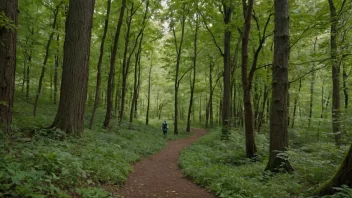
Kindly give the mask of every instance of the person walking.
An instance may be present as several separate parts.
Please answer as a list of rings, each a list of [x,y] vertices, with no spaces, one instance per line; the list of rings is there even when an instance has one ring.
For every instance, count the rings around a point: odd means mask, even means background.
[[[165,137],[166,137],[168,128],[167,122],[165,120],[162,124],[162,130]]]

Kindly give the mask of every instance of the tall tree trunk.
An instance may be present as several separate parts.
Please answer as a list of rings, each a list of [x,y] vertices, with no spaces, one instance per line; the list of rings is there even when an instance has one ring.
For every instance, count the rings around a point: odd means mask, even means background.
[[[31,54],[28,58],[29,62],[26,69],[26,99],[29,99],[30,95],[30,90],[29,92],[30,88],[30,71],[31,57],[32,59]]]
[[[87,95],[88,82],[91,33],[93,18],[95,0],[71,0],[69,4],[69,9],[66,24],[66,36],[64,44],[64,53],[63,68],[60,99],[57,115],[51,127],[60,129],[68,133],[77,134],[82,134],[84,127],[84,120],[85,106]]]
[[[53,103],[56,104],[57,104],[57,100],[58,86],[58,73],[59,63],[60,65],[59,60],[59,52],[60,46],[59,42],[60,40],[60,36],[61,35],[57,34],[57,49],[55,57],[55,61],[54,76],[54,96]],[[57,29],[58,31],[58,26]]]
[[[349,100],[347,84],[347,80],[348,76],[346,70],[346,64],[344,64],[342,65],[343,71],[343,85],[344,101],[344,108],[347,109],[348,107]]]
[[[199,123],[202,123],[202,95],[200,95],[199,100]]]
[[[199,28],[198,21],[198,13],[197,11],[196,18],[196,26],[194,38],[194,42],[193,67],[193,77],[191,87],[191,93],[189,106],[187,120],[187,126],[186,131],[189,132],[190,132],[190,127],[191,123],[190,121],[192,109],[193,101],[194,92],[196,76],[196,72],[197,54],[197,48],[198,30],[198,26]]]
[[[148,99],[147,104],[146,119],[146,125],[150,124],[149,123],[149,119],[150,103],[150,97],[151,93],[150,95],[151,84],[151,80],[152,66],[153,66],[152,61],[152,53],[150,59],[151,61],[149,70],[148,79]],[[159,121],[160,119],[160,113],[159,115]]]
[[[315,76],[315,72],[313,71],[311,75],[311,80],[310,84],[311,82],[310,91],[310,99],[309,116],[308,125],[308,129],[310,129],[312,117],[313,111],[313,100],[314,92]],[[316,36],[315,38],[313,50],[315,52],[316,52],[317,38]],[[315,63],[313,66],[315,67]]]
[[[264,85],[264,95],[262,103],[262,110],[259,115],[259,119],[258,126],[257,130],[259,134],[263,121],[264,123],[265,112],[266,110],[265,109],[269,93],[269,90],[267,85]]]
[[[310,94],[310,98],[309,113],[308,125],[308,129],[310,129],[312,119],[313,109],[313,100],[314,92],[315,76],[315,72],[314,72],[310,75],[312,75],[311,78]]]
[[[333,86],[332,93],[333,91],[332,102],[332,124],[333,132],[335,136],[335,141],[337,145],[341,145],[341,135],[340,114],[340,90],[339,92],[340,86],[340,68],[337,62],[337,26],[338,20],[336,12],[336,9],[332,0],[328,0],[330,10],[330,14],[331,30],[330,37],[332,69],[332,82]]]
[[[214,63],[210,62],[209,67],[209,100],[207,105],[205,121],[205,128],[209,128],[209,122],[211,115],[210,111],[211,107],[210,108],[211,104],[211,101],[213,97],[213,92],[212,94],[213,86],[213,64]]]
[[[32,52],[33,52],[32,48],[33,44],[33,40],[32,39],[29,52],[28,57],[26,57],[28,61],[26,69],[26,76],[25,74],[26,78],[25,80],[26,82],[26,99],[28,100],[30,96],[30,90],[29,92],[30,86],[30,67],[32,63]],[[34,28],[31,28],[30,31],[30,32],[33,37],[34,33]]]
[[[172,28],[174,38],[175,46],[177,54],[176,68],[176,72],[174,88],[175,88],[174,99],[174,134],[177,135],[178,133],[178,94],[180,82],[179,76],[179,72],[181,56],[183,41],[184,37],[185,21],[186,17],[184,12],[183,13],[181,21],[181,37],[180,42],[178,47],[177,42],[175,30],[175,27]],[[187,5],[185,4],[184,4],[183,9],[185,13],[185,7]]]
[[[288,88],[289,84],[288,79],[288,70],[290,49],[289,38],[290,38],[289,31],[289,0],[275,0],[275,20],[274,43],[274,58],[272,70],[272,98],[271,103],[270,126],[270,135],[269,160],[266,169],[273,172],[284,171],[291,172],[293,169],[288,160],[288,156],[283,157],[282,155],[286,150],[288,146],[288,121],[287,108]]]
[[[141,81],[141,52],[138,57],[138,79],[136,91],[137,92],[136,95],[134,113],[134,118],[137,118],[138,114],[138,104],[139,96]],[[139,50],[142,51],[142,49]],[[142,108],[143,110],[143,107]]]
[[[119,119],[121,124],[124,114],[126,101],[127,83],[128,76],[129,72],[129,69],[131,58],[136,48],[138,42],[139,36],[143,33],[140,31],[135,40],[135,42],[133,47],[130,53],[127,58],[129,40],[130,42],[130,33],[132,22],[133,16],[136,12],[138,8],[135,11],[133,2],[130,10],[130,14],[127,20],[127,29],[125,41],[125,48],[123,61],[122,70],[122,78],[121,97],[121,105]]]
[[[27,63],[27,59],[26,55],[27,56],[25,52],[23,54],[24,58],[23,63],[23,77],[21,86],[21,90],[22,94],[24,92],[24,88],[26,79],[26,73]],[[27,40],[26,43],[28,42]]]
[[[294,128],[296,113],[298,100],[300,96],[300,93],[302,85],[302,79],[300,79],[299,83],[299,87],[297,96],[295,98],[294,102],[294,106],[292,118],[291,128]]]
[[[120,9],[119,21],[117,26],[115,35],[113,48],[111,56],[110,65],[110,70],[108,79],[107,92],[107,109],[103,126],[105,128],[109,128],[111,127],[112,109],[112,98],[113,92],[112,94],[114,87],[113,80],[115,73],[116,58],[117,54],[118,44],[119,39],[122,25],[123,21],[124,14],[126,6],[126,0],[122,0],[122,5]]]
[[[210,127],[212,127],[212,118],[213,114],[212,109],[213,90],[213,79],[212,75],[213,71],[213,64],[214,66],[213,62],[210,62],[209,69],[209,100],[207,104],[207,111],[206,116],[207,114],[209,118],[207,119],[206,117],[206,128],[208,128],[209,127],[208,122],[209,120],[210,122]]]
[[[230,51],[231,47],[231,30],[228,28],[225,29],[224,38],[224,52],[223,57],[224,61],[223,83],[224,87],[223,91],[222,110],[222,132],[221,139],[224,140],[229,140],[231,122],[230,124],[230,112],[231,90],[231,59],[230,55],[231,55]],[[231,23],[231,19],[233,8],[233,2],[234,1],[230,0],[226,2],[223,2],[224,20],[225,26],[227,26]]]
[[[328,106],[330,98],[330,93],[328,96],[327,100],[324,100],[324,80],[322,84],[321,99],[321,114],[320,119],[318,124],[318,128],[316,136],[318,141],[319,141],[320,137],[320,129],[321,121],[324,117],[324,114],[325,110]]]
[[[49,57],[50,47],[55,32],[52,32],[50,35],[46,46],[46,50],[44,59],[43,63],[40,77],[37,91],[34,104],[33,116],[35,117],[36,115],[37,108],[39,97],[41,94],[42,90],[42,86],[43,80],[45,73],[47,61]],[[52,29],[55,29],[56,27],[58,15],[60,8],[63,3],[63,1],[61,1],[55,8],[53,11],[54,16],[54,20],[52,25]]]
[[[242,39],[242,32],[239,37],[236,44],[234,56],[232,60],[231,77],[231,96],[232,94],[231,103],[231,114],[230,114],[232,118],[232,126],[236,127],[236,115],[235,117],[236,111],[236,96],[237,92],[236,85],[236,80],[234,76],[237,68],[238,63],[238,59],[240,50],[240,46]]]
[[[108,29],[110,12],[111,4],[111,0],[108,0],[107,5],[107,10],[105,22],[104,26],[104,30],[100,48],[100,53],[97,68],[97,78],[95,94],[95,99],[91,117],[89,125],[89,129],[92,129],[92,127],[94,120],[96,109],[97,109],[99,105],[99,101],[101,82],[101,68],[103,59],[105,42]]]
[[[17,33],[15,28],[13,28],[17,25],[18,11],[18,0],[12,0],[10,1],[6,0],[0,0],[0,13],[3,13],[10,21],[11,26],[0,27],[0,91],[0,130],[8,133],[8,135],[11,135],[11,128],[14,98],[15,82],[16,55],[16,45]]]
[[[138,48],[137,52],[135,56],[136,58],[135,63],[134,78],[133,95],[131,104],[130,115],[130,120],[129,118],[130,123],[132,122],[134,117],[136,117],[137,113],[137,108],[136,103],[137,105],[138,86],[138,81],[139,81],[138,77],[140,76],[138,73],[140,66],[140,58],[142,50],[142,46],[144,35],[144,30],[146,26],[146,23],[149,5],[149,0],[147,0],[146,3],[146,8],[142,24],[142,29],[140,30],[141,38],[139,42]],[[136,42],[138,41],[137,39]]]
[[[120,109],[121,90],[120,92],[121,88],[121,83],[122,73],[117,73],[117,84],[116,88],[115,101],[114,112],[114,116],[115,118],[119,115],[118,110],[119,107]],[[122,67],[122,62],[120,61],[121,64],[120,64]]]
[[[253,9],[254,0],[249,0],[247,8],[246,0],[243,0],[243,6],[246,10],[243,10],[245,14],[245,20],[242,41],[242,68],[241,66],[242,77],[243,95],[245,114],[246,148],[246,156],[249,158],[253,158],[256,154],[256,147],[254,137],[254,121],[252,105],[251,94],[251,79],[247,79],[248,59],[248,44],[250,31],[251,21]]]

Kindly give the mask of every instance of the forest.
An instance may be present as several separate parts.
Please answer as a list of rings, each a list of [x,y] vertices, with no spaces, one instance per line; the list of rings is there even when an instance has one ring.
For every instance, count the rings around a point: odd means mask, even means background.
[[[175,171],[179,168],[185,178],[201,187],[212,197],[332,197],[337,198],[352,197],[352,146],[350,90],[351,83],[352,1],[344,0],[171,0],[0,0],[0,197],[138,197],[137,192],[121,193],[129,183],[131,174],[138,171],[135,165],[176,144],[193,137],[192,141],[175,150]],[[182,195],[176,181],[169,186],[173,195],[157,194],[157,197],[204,197],[199,194]],[[168,134],[163,136],[161,125],[166,120],[168,124]]]

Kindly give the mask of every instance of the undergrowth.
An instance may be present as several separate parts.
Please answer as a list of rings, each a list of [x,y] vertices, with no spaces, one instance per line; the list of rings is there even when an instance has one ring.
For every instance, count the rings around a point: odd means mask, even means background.
[[[182,137],[170,134],[168,138],[164,138],[161,131],[161,120],[158,125],[147,126],[138,120],[132,125],[123,122],[120,127],[117,123],[113,123],[113,128],[107,131],[101,128],[105,113],[103,109],[98,109],[95,124],[92,130],[85,129],[82,137],[75,137],[55,129],[46,129],[54,119],[56,109],[54,105],[42,103],[39,107],[37,117],[33,118],[31,113],[33,107],[31,103],[18,99],[15,103],[15,108],[13,129],[15,135],[11,141],[7,141],[7,137],[0,137],[0,197],[73,197],[111,197],[111,193],[105,191],[99,186],[108,184],[118,186],[124,182],[132,168],[131,164],[146,156],[155,153],[166,146],[166,140]],[[86,121],[89,120],[91,110],[87,108]]]
[[[185,175],[193,180],[198,184],[203,186],[212,191],[219,197],[237,198],[244,197],[309,197],[317,188],[334,174],[344,155],[347,147],[337,148],[334,143],[312,142],[308,143],[303,146],[297,147],[288,151],[290,161],[295,170],[292,174],[273,174],[264,170],[268,160],[268,138],[262,134],[258,134],[256,137],[257,148],[259,152],[257,158],[253,160],[247,159],[245,155],[245,139],[243,130],[233,130],[229,141],[220,141],[221,129],[214,129],[191,146],[182,151],[179,161],[179,165],[183,170]],[[352,197],[352,191],[348,188],[344,187],[339,189],[341,192],[332,197]]]

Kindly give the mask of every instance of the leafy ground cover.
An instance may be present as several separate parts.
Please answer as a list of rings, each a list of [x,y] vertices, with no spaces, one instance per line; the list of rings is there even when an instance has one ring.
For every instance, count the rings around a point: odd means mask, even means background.
[[[295,170],[292,174],[274,174],[264,171],[268,158],[268,138],[263,134],[256,135],[256,140],[259,153],[255,160],[250,160],[245,157],[244,142],[244,131],[237,129],[233,130],[230,140],[226,142],[219,140],[221,129],[214,129],[182,152],[179,162],[180,167],[183,169],[185,175],[193,180],[197,183],[215,192],[218,197],[229,197],[233,198],[240,197],[309,197],[314,191],[334,174],[344,156],[347,147],[343,146],[338,149],[333,142],[329,143],[315,141],[291,148],[287,153],[291,163]],[[340,188],[341,192],[331,197],[352,197],[352,193],[351,189],[345,188]]]
[[[140,122],[136,122],[131,127],[128,123],[124,123],[120,126],[114,122],[113,128],[107,131],[101,128],[104,110],[98,111],[96,122],[92,130],[85,129],[82,137],[70,136],[59,130],[42,128],[48,127],[53,120],[56,107],[50,104],[42,104],[35,119],[32,115],[32,104],[22,100],[15,103],[14,130],[15,137],[9,142],[6,137],[1,137],[0,146],[0,197],[69,197],[73,196],[88,197],[109,197],[109,193],[99,187],[104,184],[120,185],[125,180],[132,169],[131,165],[143,157],[154,153],[165,147],[167,139],[173,139],[183,137],[183,135],[176,137],[170,133],[168,138],[164,138],[160,129],[161,122],[156,121],[149,127]],[[86,118],[87,124],[90,116],[88,112]]]

